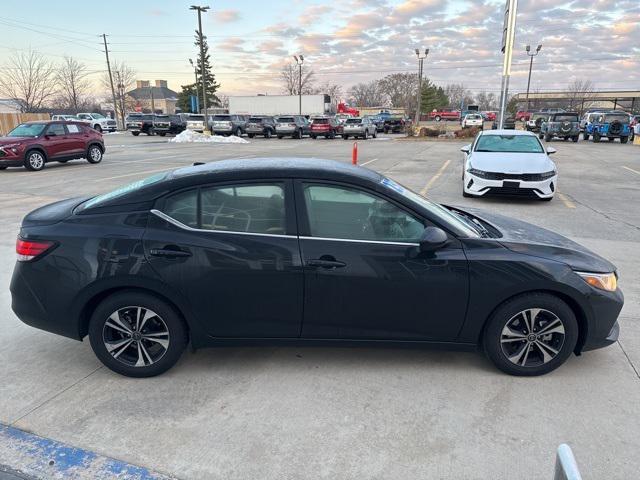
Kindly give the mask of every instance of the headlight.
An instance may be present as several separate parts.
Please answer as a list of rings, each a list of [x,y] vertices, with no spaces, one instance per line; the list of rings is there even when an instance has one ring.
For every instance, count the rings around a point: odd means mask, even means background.
[[[467,170],[469,174],[479,177],[484,178],[488,177],[487,172],[473,168],[471,168]]]
[[[540,174],[541,179],[545,180],[546,179],[550,178],[556,175],[558,173],[554,170]]]
[[[608,273],[598,273],[578,272],[574,272],[581,277],[590,285],[595,288],[603,290],[612,292],[617,289],[617,277],[614,272]]]

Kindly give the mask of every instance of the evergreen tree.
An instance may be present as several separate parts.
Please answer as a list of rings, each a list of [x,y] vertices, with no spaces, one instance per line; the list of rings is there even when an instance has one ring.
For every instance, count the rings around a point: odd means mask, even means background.
[[[181,85],[182,90],[183,91],[179,92],[178,99],[176,104],[178,108],[180,108],[182,112],[200,113],[198,112],[192,112],[191,107],[191,101],[190,97],[193,95],[196,95],[196,84],[191,84],[187,85]],[[201,99],[201,94],[197,97]]]
[[[209,49],[206,37],[203,36],[204,66],[200,54],[200,40],[197,31],[195,37],[196,38],[195,45],[197,48],[197,59],[196,72],[198,80],[198,97],[201,110],[204,106],[202,94],[202,79],[204,78],[205,87],[207,98],[207,107],[220,106],[220,101],[215,92],[220,88],[220,84],[216,82],[215,75],[213,74],[210,59]],[[184,86],[181,95],[186,90]],[[186,110],[190,110],[189,106]]]
[[[421,113],[425,113],[430,112],[435,109],[440,109],[444,108],[449,104],[449,100],[443,88],[435,85],[430,80],[425,78],[422,83],[421,100]]]

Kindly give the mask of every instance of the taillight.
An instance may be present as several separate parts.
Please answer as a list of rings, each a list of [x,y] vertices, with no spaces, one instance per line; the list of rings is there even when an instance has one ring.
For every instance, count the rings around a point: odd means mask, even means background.
[[[16,246],[17,260],[24,262],[32,260],[41,255],[54,246],[54,242],[41,240],[39,241],[34,241],[18,238],[16,242]]]

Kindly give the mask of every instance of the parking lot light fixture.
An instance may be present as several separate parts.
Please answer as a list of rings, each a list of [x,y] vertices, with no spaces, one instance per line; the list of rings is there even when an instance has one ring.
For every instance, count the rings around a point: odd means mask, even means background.
[[[418,80],[417,103],[417,108],[415,118],[415,122],[416,126],[419,126],[420,119],[421,101],[421,90],[423,74],[423,63],[429,53],[429,49],[425,49],[423,54],[419,48],[415,48],[415,52],[418,59]]]
[[[525,112],[529,112],[529,97],[530,85],[532,70],[533,58],[538,55],[542,47],[542,44],[539,44],[534,52],[532,54],[530,45],[526,45],[525,49],[527,54],[530,58],[530,65],[528,77],[528,81],[526,95],[526,107]]]
[[[197,11],[198,19],[198,32],[200,47],[200,64],[202,69],[200,77],[201,77],[203,98],[203,107],[205,122],[205,127],[209,127],[208,126],[208,113],[207,108],[206,85],[206,74],[204,71],[204,50],[203,39],[202,24],[201,17],[202,13],[207,11],[211,8],[208,6],[203,6],[191,5],[189,9]],[[205,128],[205,134],[210,129]]]

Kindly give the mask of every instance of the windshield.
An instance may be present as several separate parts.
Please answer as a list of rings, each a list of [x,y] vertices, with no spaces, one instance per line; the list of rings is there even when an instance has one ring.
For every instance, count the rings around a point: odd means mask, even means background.
[[[105,116],[99,113],[93,113],[91,114],[93,118],[98,119],[106,118]]]
[[[168,172],[163,172],[132,183],[107,193],[95,197],[89,200],[80,206],[78,210],[83,210],[94,207],[99,206],[104,203],[147,186],[158,182],[165,178]]]
[[[578,122],[578,116],[576,115],[564,114],[562,115],[556,115],[555,117],[555,121],[559,122],[563,122],[567,121],[572,122]]]
[[[392,189],[400,194],[407,199],[419,205],[429,211],[430,213],[444,224],[456,228],[460,234],[469,237],[476,238],[480,236],[477,230],[473,228],[459,216],[441,205],[433,202],[390,179],[385,177],[381,182],[385,186]]]
[[[479,152],[496,152],[519,153],[544,153],[543,147],[535,136],[527,135],[481,135],[478,140],[474,151]]]
[[[46,125],[44,124],[21,124],[6,135],[9,137],[36,137],[41,134],[44,129]]]
[[[604,116],[604,122],[609,123],[615,121],[625,123],[629,122],[629,118],[627,115],[621,114],[608,114]]]

